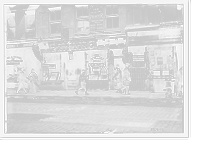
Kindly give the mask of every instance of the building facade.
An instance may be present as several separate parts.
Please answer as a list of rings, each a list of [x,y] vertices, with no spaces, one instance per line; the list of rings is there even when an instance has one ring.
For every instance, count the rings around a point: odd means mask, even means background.
[[[179,68],[182,64],[183,45],[182,40],[183,14],[182,5],[117,5],[96,5],[5,5],[7,37],[6,52],[7,76],[8,80],[12,80],[12,76],[14,76],[16,67],[21,66],[25,67],[28,75],[32,67],[40,77],[41,87],[45,88],[70,89],[76,88],[78,78],[82,69],[86,70],[88,78],[88,89],[114,89],[115,85],[112,79],[114,72],[114,65],[119,64],[122,70],[125,67],[122,52],[125,48],[130,56],[129,61],[131,64],[131,76],[132,74],[131,90],[150,90],[150,78],[163,79],[176,69],[174,64],[178,63]],[[153,77],[149,77],[149,72],[153,72]]]

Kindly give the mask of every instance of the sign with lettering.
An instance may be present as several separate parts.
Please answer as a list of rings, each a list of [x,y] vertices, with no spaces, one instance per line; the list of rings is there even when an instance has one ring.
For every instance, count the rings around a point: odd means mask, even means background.
[[[48,43],[49,49],[45,50],[41,50],[45,53],[47,52],[48,53],[52,53],[65,52],[69,51],[69,43],[68,42],[70,41],[66,40],[59,40],[55,41],[49,41]]]
[[[7,57],[6,64],[7,65],[18,65],[22,62],[23,62],[22,58],[17,56],[10,56],[12,57]]]
[[[82,51],[87,50],[96,50],[97,48],[97,43],[95,38],[79,38],[77,39],[70,39],[69,42],[69,47],[70,51],[74,51],[81,50],[81,51],[84,50]]]
[[[103,10],[104,6],[102,5],[89,5],[90,17],[90,32],[102,31],[104,28],[104,8]]]
[[[107,53],[106,51],[102,51],[96,50],[98,51],[93,51],[87,52],[88,56],[87,55],[88,66],[87,64],[89,71],[89,80],[104,80],[108,79],[107,72],[108,74],[107,69]]]
[[[51,41],[48,42],[48,47],[50,48],[45,49],[41,49],[42,53],[56,53],[72,51],[79,51],[92,50],[96,50],[97,48],[97,39],[93,37],[91,38],[82,38],[72,39],[66,40],[68,39],[63,40]]]

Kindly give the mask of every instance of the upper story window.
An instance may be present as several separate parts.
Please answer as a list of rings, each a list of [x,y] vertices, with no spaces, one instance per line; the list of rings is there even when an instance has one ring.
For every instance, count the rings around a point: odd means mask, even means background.
[[[15,37],[15,14],[14,13],[10,13],[8,14],[7,15],[7,40],[13,40]]]
[[[89,17],[89,12],[88,5],[76,5],[77,14],[77,18],[80,18]]]
[[[74,5],[76,6],[76,10],[77,24],[77,29],[78,33],[87,33],[85,34],[89,33],[90,29],[89,14],[89,10],[88,5]]]
[[[147,5],[147,9],[148,23],[149,25],[154,24],[159,24],[161,15],[159,10],[159,6],[157,5]]]
[[[106,28],[109,29],[114,29],[119,28],[119,15],[118,6],[116,5],[107,5],[106,8]]]
[[[159,7],[159,8],[161,12],[161,18],[162,16],[161,21],[164,22],[179,21],[183,21],[183,11],[182,13],[183,9],[183,5],[176,5],[170,4],[172,5],[168,4],[170,5],[164,5]]]
[[[31,38],[35,37],[35,11],[27,11],[26,14],[26,38]]]
[[[144,25],[145,23],[145,15],[146,17],[145,12],[145,6],[143,5],[134,5],[133,10],[133,24],[136,25]]]
[[[61,7],[52,7],[54,8],[49,8],[50,12],[50,26],[51,34],[53,35],[57,35],[61,34]]]

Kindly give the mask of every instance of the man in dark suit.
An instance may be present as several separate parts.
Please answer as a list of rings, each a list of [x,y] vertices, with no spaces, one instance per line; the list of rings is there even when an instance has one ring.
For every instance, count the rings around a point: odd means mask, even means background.
[[[128,63],[126,63],[126,66],[123,71],[123,83],[125,79],[126,80],[127,80],[131,82],[130,69],[129,71],[130,64]],[[124,82],[123,85],[121,89],[122,94],[123,92],[123,90],[126,89],[126,94],[130,94],[128,93],[129,91],[129,85],[124,85]]]

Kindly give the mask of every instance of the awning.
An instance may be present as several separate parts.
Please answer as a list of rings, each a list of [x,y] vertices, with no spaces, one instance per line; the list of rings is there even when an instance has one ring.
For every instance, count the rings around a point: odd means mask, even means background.
[[[151,28],[147,28],[139,30],[131,30],[127,31],[126,42],[128,47],[129,46],[138,46],[155,45],[172,44],[181,44],[183,43],[182,38],[182,32],[183,32],[181,27],[180,26],[178,27],[167,27]]]
[[[162,40],[147,40],[133,41],[129,41],[128,46],[141,46],[152,45],[156,45],[171,44],[183,44],[181,39],[164,39]]]

